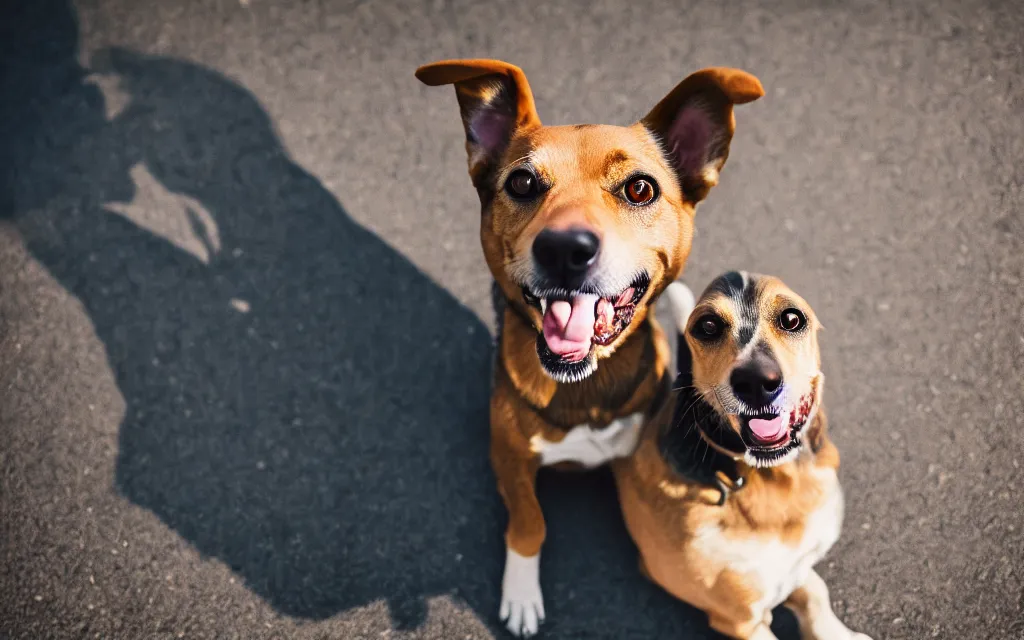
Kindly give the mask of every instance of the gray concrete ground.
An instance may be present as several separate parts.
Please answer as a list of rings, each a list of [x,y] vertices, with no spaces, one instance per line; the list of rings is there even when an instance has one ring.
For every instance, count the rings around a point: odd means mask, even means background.
[[[738,132],[722,182],[698,214],[699,237],[685,279],[697,289],[727,267],[778,274],[814,304],[821,319],[830,408],[848,498],[846,532],[821,567],[840,617],[878,639],[1024,638],[1024,511],[1022,505],[1024,338],[1024,13],[1012,1],[809,2],[548,2],[173,1],[93,0],[75,7],[52,0],[1,3],[0,174],[0,638],[502,638],[496,619],[504,518],[486,461],[491,310],[453,92],[420,86],[411,74],[419,63],[452,56],[499,56],[525,67],[545,121],[630,123],[692,69],[713,64],[744,67],[761,77],[768,95],[738,112]],[[640,580],[607,473],[542,478],[541,498],[550,523],[542,576],[548,604],[547,638],[712,638],[701,615]],[[780,615],[779,634],[793,639],[792,621]]]

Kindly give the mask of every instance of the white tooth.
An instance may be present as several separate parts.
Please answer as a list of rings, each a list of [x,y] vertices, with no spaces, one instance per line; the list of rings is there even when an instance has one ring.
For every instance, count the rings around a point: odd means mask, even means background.
[[[542,311],[542,315],[546,314],[546,310],[548,305],[548,302],[546,298],[541,298],[540,303]]]

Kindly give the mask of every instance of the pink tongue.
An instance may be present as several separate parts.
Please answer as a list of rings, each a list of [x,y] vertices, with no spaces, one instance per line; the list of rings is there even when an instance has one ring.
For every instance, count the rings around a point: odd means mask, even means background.
[[[572,301],[550,301],[543,319],[543,333],[549,349],[554,353],[572,361],[582,360],[589,353],[594,332],[595,316],[595,306],[599,296],[588,294],[576,296]]]
[[[748,423],[751,430],[758,440],[769,443],[779,441],[784,434],[784,423],[783,416],[778,416],[770,420],[752,418]]]

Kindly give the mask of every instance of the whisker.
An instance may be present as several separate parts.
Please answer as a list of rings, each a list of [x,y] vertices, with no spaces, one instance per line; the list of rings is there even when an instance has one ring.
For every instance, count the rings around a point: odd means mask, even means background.
[[[514,166],[526,160],[530,159],[531,155],[532,154],[527,154],[511,162],[510,162],[508,166]]]
[[[703,392],[697,396],[689,406],[678,416],[674,426],[678,426],[682,422],[685,417],[696,405],[700,401],[704,398]]]

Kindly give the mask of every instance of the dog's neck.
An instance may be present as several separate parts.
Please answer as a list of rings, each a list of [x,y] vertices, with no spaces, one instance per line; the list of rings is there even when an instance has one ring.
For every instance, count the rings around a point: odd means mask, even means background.
[[[522,398],[553,427],[569,428],[586,423],[600,427],[617,418],[639,411],[648,411],[666,396],[669,382],[667,371],[669,362],[668,353],[658,342],[666,343],[659,329],[649,316],[644,318],[611,357],[602,360],[594,373],[582,381],[574,383],[558,383],[544,372],[536,352],[537,330],[525,315],[506,300],[498,290],[493,298],[498,312],[497,363],[509,377]]]
[[[726,452],[741,452],[745,448],[741,439],[708,403],[704,401],[692,386],[692,378],[687,371],[678,376],[674,386],[674,409],[670,412],[666,409],[669,419],[658,435],[658,448],[667,465],[678,474],[690,481],[709,486],[718,486],[717,477],[723,475],[735,483],[742,476],[745,465]]]

